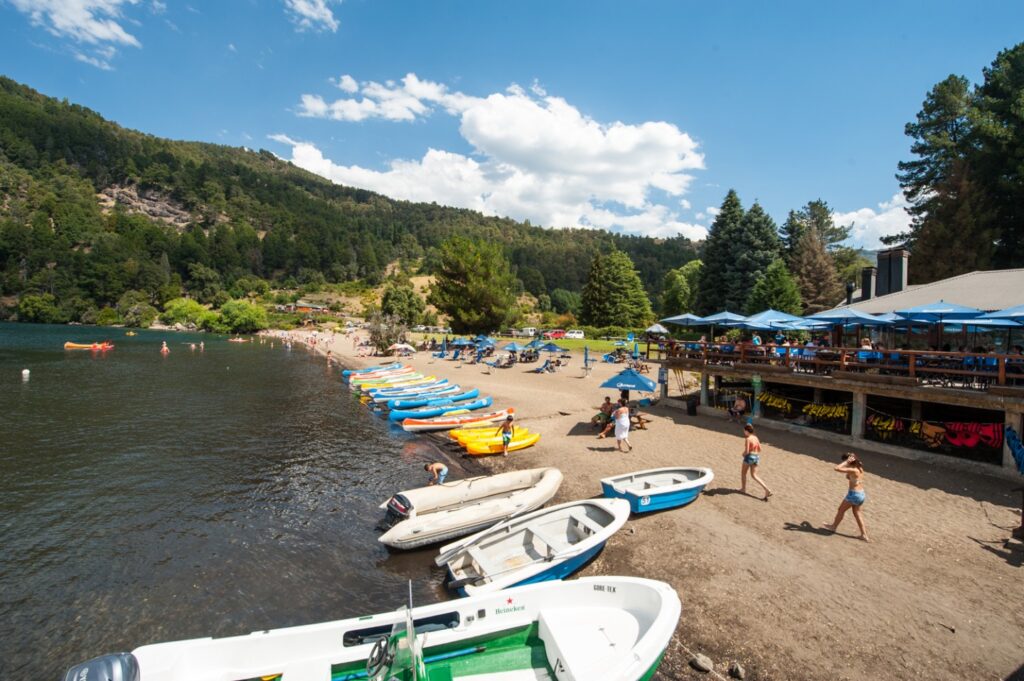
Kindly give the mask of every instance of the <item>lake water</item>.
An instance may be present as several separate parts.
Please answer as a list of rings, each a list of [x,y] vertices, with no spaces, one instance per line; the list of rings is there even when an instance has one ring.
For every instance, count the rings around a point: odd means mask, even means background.
[[[409,578],[420,604],[444,598],[442,570],[433,567],[434,550],[392,555],[377,542],[378,505],[396,491],[425,484],[423,464],[437,454],[430,442],[395,431],[359,403],[322,358],[301,349],[255,343],[234,344],[221,337],[150,331],[127,338],[123,329],[0,324],[0,678],[57,681],[69,665],[99,654],[127,650],[146,643],[205,636],[222,636],[368,614],[401,607]],[[89,342],[107,338],[117,345],[111,352],[64,351],[64,341]],[[205,352],[189,350],[188,343],[205,341]],[[173,352],[163,358],[158,350],[165,339]],[[30,381],[22,382],[21,369],[31,369]]]

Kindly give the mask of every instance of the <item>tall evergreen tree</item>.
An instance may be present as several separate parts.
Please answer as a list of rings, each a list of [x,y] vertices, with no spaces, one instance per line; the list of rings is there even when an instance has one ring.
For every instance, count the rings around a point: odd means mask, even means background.
[[[795,280],[782,259],[777,259],[769,265],[764,274],[755,284],[748,300],[747,309],[747,314],[754,314],[769,309],[774,309],[796,315],[802,314],[803,304],[799,289]]]
[[[513,291],[515,278],[499,244],[454,236],[442,244],[439,254],[440,260],[435,279],[427,300],[450,318],[452,330],[458,333],[492,332],[501,328],[516,312]]]
[[[787,258],[791,257],[796,251],[803,235],[809,227],[813,226],[824,241],[827,250],[833,250],[850,236],[851,225],[836,225],[833,218],[833,211],[824,200],[818,199],[809,202],[798,210],[790,212],[780,230]]]
[[[737,301],[742,300],[742,305],[737,309],[746,309],[747,301],[754,286],[764,275],[769,265],[783,254],[776,224],[756,201],[741,221],[741,227],[733,244],[734,256],[732,262],[735,269],[735,279],[738,283]]]
[[[742,228],[744,212],[737,193],[730,189],[726,196],[705,240],[701,258],[703,263],[697,295],[696,307],[700,314],[705,315],[712,314],[726,309],[737,310],[743,309],[748,291],[744,291],[741,278],[737,277],[733,264],[735,255],[734,245]]]
[[[792,260],[791,271],[797,282],[804,305],[804,314],[813,314],[833,307],[841,302],[842,288],[838,280],[834,262],[827,252],[824,240],[819,236],[815,227],[811,225],[803,235]]]
[[[976,99],[977,113],[975,131],[978,145],[975,166],[981,178],[980,186],[991,209],[991,219],[997,241],[993,260],[996,267],[1003,268],[1024,266],[1024,42],[999,53],[991,66],[984,69],[984,82],[977,88]]]
[[[595,326],[615,326],[636,327],[646,325],[653,316],[649,299],[629,256],[621,251],[614,250],[606,255],[597,254],[593,259],[589,276],[582,295],[581,319],[583,323]]]

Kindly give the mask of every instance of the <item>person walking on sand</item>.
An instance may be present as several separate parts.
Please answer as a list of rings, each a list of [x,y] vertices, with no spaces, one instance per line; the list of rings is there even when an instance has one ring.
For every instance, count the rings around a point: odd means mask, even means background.
[[[845,474],[849,483],[848,491],[840,505],[832,523],[823,526],[834,533],[843,519],[847,510],[852,509],[854,517],[860,531],[860,540],[869,541],[867,534],[862,512],[862,507],[866,499],[866,494],[863,487],[864,471],[863,464],[854,452],[844,454],[841,464],[834,466],[834,470]]]
[[[425,464],[424,470],[433,474],[428,484],[428,486],[443,484],[447,478],[448,472],[448,468],[445,464],[438,462]]]
[[[748,471],[753,479],[764,489],[765,493],[764,501],[767,501],[773,494],[767,486],[757,474],[757,468],[761,451],[761,445],[759,439],[754,433],[754,427],[750,424],[744,425],[745,441],[743,456],[743,462],[741,472],[741,493],[746,494],[747,479]]]
[[[496,432],[501,434],[502,438],[502,453],[506,458],[508,455],[508,448],[511,441],[514,436],[514,418],[512,415],[508,415],[506,419],[499,427]]]
[[[630,427],[630,416],[628,404],[626,400],[620,398],[619,405],[615,410],[612,415],[614,423],[615,436],[617,443],[617,449],[620,451],[632,451],[632,447],[628,439]],[[628,449],[623,450],[622,445],[625,444]]]

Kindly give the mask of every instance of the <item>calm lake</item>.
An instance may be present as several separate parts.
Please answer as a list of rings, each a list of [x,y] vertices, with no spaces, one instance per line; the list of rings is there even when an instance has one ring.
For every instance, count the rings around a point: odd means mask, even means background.
[[[426,484],[423,463],[437,455],[431,443],[393,430],[354,398],[335,369],[299,346],[287,351],[280,343],[228,343],[224,337],[149,331],[128,338],[123,329],[0,324],[0,674],[4,679],[59,680],[69,665],[93,656],[155,642],[205,636],[222,636],[374,613],[402,606],[408,578],[420,604],[445,598],[442,570],[432,567],[433,550],[391,555],[377,541],[378,505],[396,491]],[[89,342],[110,338],[117,347],[108,353],[63,350],[64,341]],[[164,358],[158,351],[163,339],[173,351]],[[22,381],[21,369],[31,369],[30,381]],[[205,352],[188,347],[205,340]]]

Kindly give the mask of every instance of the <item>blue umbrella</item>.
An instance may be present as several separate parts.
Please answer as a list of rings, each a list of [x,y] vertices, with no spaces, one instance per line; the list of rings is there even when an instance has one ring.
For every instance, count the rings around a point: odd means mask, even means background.
[[[743,320],[738,322],[731,322],[724,324],[733,327],[748,329],[769,330],[785,328],[793,328],[793,324],[798,324],[805,321],[801,318],[781,311],[769,309],[750,316]]]
[[[858,324],[866,326],[882,326],[892,324],[892,321],[871,315],[852,308],[836,308],[829,310],[823,311],[805,318],[806,321],[819,322],[825,322],[831,325],[839,325]]]
[[[668,323],[686,327],[703,325],[705,323],[704,319],[696,315],[689,313],[685,313],[680,315],[664,318],[658,321],[664,323]]]
[[[984,315],[983,311],[978,309],[939,300],[934,303],[912,307],[904,310],[895,310],[896,314],[913,321],[941,323],[945,320],[958,319],[971,319]]]
[[[652,380],[640,374],[632,369],[626,369],[602,383],[600,387],[605,388],[613,388],[626,391],[634,390],[644,392],[654,392],[656,389],[656,383]]]
[[[634,346],[632,354],[632,359],[637,360],[639,356],[639,352],[638,343],[634,341]]]
[[[522,346],[515,342],[512,342],[502,348],[504,351],[515,352],[519,352],[525,349],[526,346]]]
[[[585,345],[584,350],[584,369],[590,368],[589,367],[589,347]]]
[[[461,347],[472,346],[473,342],[467,339],[458,338],[450,342],[451,347]]]
[[[1024,304],[1016,306],[982,315],[981,319],[1010,319],[1017,320],[1024,319]]]
[[[526,345],[526,349],[538,349],[544,345],[543,341],[540,339],[535,339]]]
[[[557,352],[567,352],[567,350],[558,346],[553,343],[548,343],[548,344],[541,346],[539,350],[552,353]]]
[[[702,318],[701,322],[704,324],[708,324],[712,325],[739,322],[744,321],[748,318],[728,311],[723,311],[707,317]]]

